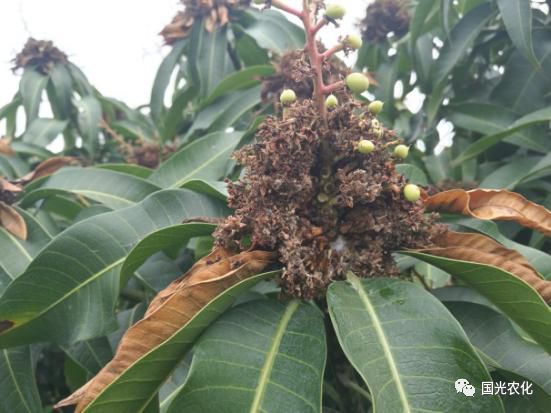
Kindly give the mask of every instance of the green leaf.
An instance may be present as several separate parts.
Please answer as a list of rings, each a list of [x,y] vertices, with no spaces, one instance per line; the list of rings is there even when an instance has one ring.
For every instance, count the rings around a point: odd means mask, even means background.
[[[71,193],[79,195],[103,204],[113,209],[125,208],[143,200],[147,196],[161,189],[152,183],[140,178],[127,174],[104,169],[95,168],[65,167],[42,181],[41,185],[27,193],[21,200],[21,205],[25,207],[33,204],[37,201],[61,193]]]
[[[452,166],[456,167],[464,162],[477,156],[503,140],[512,134],[524,128],[538,123],[551,121],[551,107],[547,107],[531,113],[517,120],[506,129],[479,139],[473,143],[452,162]]]
[[[162,187],[180,187],[190,180],[200,179],[209,180],[218,180],[224,176],[229,156],[234,150],[243,136],[243,132],[235,132],[229,133],[219,132],[215,132],[193,142],[184,147],[172,156],[165,162],[151,175],[150,180],[154,183]]]
[[[414,165],[410,164],[397,164],[396,167],[396,171],[407,178],[409,182],[420,185],[428,185],[428,179],[425,173],[421,169]]]
[[[120,341],[125,332],[136,322],[143,318],[146,310],[146,306],[144,302],[141,303],[129,309],[118,312],[116,316],[118,324],[118,329],[107,335],[112,351],[116,351]]]
[[[219,27],[209,32],[204,27],[204,21],[196,19],[189,38],[189,49],[188,58],[190,70],[192,78],[199,87],[199,96],[204,98],[210,95],[218,84],[225,78],[229,71],[230,57],[228,51],[228,26]]]
[[[296,25],[292,23],[281,13],[275,10],[263,10],[262,12],[251,9],[248,9],[238,23],[242,23],[242,30],[249,36],[254,39],[261,48],[268,49],[277,53],[282,54],[288,51],[299,49],[304,47],[305,41],[304,31]]]
[[[548,393],[548,401],[551,401],[551,382],[548,377],[551,370],[551,357],[539,346],[522,338],[517,334],[509,320],[501,314],[487,307],[478,304],[463,302],[445,302],[446,306],[460,323],[467,334],[471,342],[479,352],[486,363],[495,368],[503,369],[519,375],[537,384]]]
[[[164,142],[171,140],[175,137],[186,122],[186,111],[192,111],[188,108],[197,94],[197,86],[191,85],[179,91],[163,119],[161,127],[161,141]]]
[[[472,10],[462,18],[450,33],[450,37],[443,47],[435,66],[433,84],[437,85],[444,81],[448,75],[455,67],[462,57],[464,57],[468,48],[471,47],[474,41],[490,18],[493,13],[492,7],[490,3],[485,3]]]
[[[0,411],[8,413],[33,413],[42,411],[41,402],[36,384],[34,380],[34,367],[32,362],[31,351],[29,346],[1,350],[0,355],[0,373],[2,377],[0,384],[0,390],[2,393],[0,400]]]
[[[186,182],[182,187],[196,192],[211,196],[211,197],[219,199],[225,202],[228,196],[227,185],[225,182],[215,181],[195,180],[191,180]]]
[[[512,274],[493,266],[471,262],[449,259],[406,250],[403,254],[412,256],[435,266],[458,278],[486,297],[497,307],[513,320],[547,351],[551,353],[551,310],[540,296],[531,286]]]
[[[481,396],[479,386],[482,381],[491,381],[490,375],[455,319],[437,299],[417,285],[409,282],[386,278],[360,279],[352,274],[346,280],[331,284],[327,294],[329,312],[339,341],[347,357],[369,387],[371,393],[374,413],[383,412],[412,412],[416,411],[461,412],[503,412],[503,406],[497,396]],[[473,398],[455,391],[454,384],[459,377],[465,379],[478,390]]]
[[[78,126],[83,139],[83,145],[87,150],[90,156],[94,156],[97,150],[100,130],[100,125],[102,118],[102,112],[100,103],[94,96],[86,96],[75,103],[78,109]]]
[[[52,236],[35,218],[25,211],[16,207],[18,213],[23,217],[27,226],[27,240],[22,240],[14,236],[2,227],[0,227],[0,251],[2,251],[2,257],[0,261],[0,274],[4,274],[5,276],[0,275],[0,293],[3,293],[9,283],[18,277],[32,260],[47,243],[51,240]]]
[[[210,132],[219,131],[223,131],[232,125],[253,108],[261,102],[261,89],[259,85],[246,90],[233,92],[223,96],[201,110],[198,114],[186,136],[192,136],[194,132],[207,130]]]
[[[36,118],[31,123],[23,135],[23,142],[45,147],[49,145],[54,139],[64,131],[68,124],[68,121],[54,119]]]
[[[321,403],[323,376],[327,351],[324,324],[321,312],[312,306],[295,300],[285,303],[272,300],[258,300],[240,305],[227,312],[206,331],[196,345],[190,371],[182,390],[173,400],[166,413],[185,412],[193,413],[223,411],[229,413],[249,412],[253,413],[268,412],[277,413],[300,412],[321,412]]]
[[[25,69],[19,85],[19,90],[25,111],[27,125],[30,125],[33,120],[38,117],[42,94],[46,87],[49,78],[32,69]]]
[[[16,153],[25,155],[32,156],[42,159],[46,159],[54,156],[54,154],[48,150],[43,148],[43,147],[32,144],[26,143],[19,140],[17,141],[12,141],[10,146]]]
[[[430,14],[435,12],[438,8],[437,2],[430,0],[420,0],[415,7],[412,16],[410,24],[410,38],[413,45],[424,30],[425,23],[428,19]]]
[[[466,102],[461,104],[450,106],[446,116],[455,126],[470,131],[474,131],[482,134],[489,135],[501,132],[513,123],[519,117],[516,113],[510,109],[499,105],[489,103],[477,102]],[[521,147],[526,148],[543,153],[548,153],[551,149],[551,144],[542,134],[539,130],[532,128],[525,128],[505,138],[504,141]]]
[[[506,164],[485,177],[479,184],[480,187],[489,189],[493,188],[498,189],[507,189],[512,190],[522,183],[545,177],[551,175],[551,152],[544,157],[515,157],[514,161]]]
[[[130,164],[98,164],[94,168],[105,169],[126,174],[140,178],[145,179],[149,178],[153,171],[146,167],[140,165]]]
[[[164,101],[166,90],[170,82],[170,80],[176,66],[180,60],[185,49],[188,44],[186,38],[174,44],[170,52],[163,60],[156,74],[152,89],[150,103],[151,115],[155,123],[159,124],[164,108]]]
[[[122,267],[120,275],[121,285],[125,285],[128,280],[137,269],[150,257],[157,252],[177,247],[182,247],[192,238],[200,236],[211,235],[216,228],[216,225],[201,223],[190,223],[186,224],[181,224],[160,229],[150,234],[135,245],[128,255]]]
[[[58,236],[36,257],[23,274],[10,284],[0,300],[0,319],[3,328],[0,334],[0,348],[48,340],[57,343],[72,343],[101,335],[114,326],[113,311],[118,296],[119,276],[120,269],[131,250],[141,239],[160,228],[172,225],[197,216],[219,216],[226,211],[223,206],[204,196],[184,190],[169,190],[155,193],[136,205],[122,210],[101,214],[75,224]]]
[[[84,74],[77,66],[69,62],[66,66],[70,73],[74,83],[75,88],[81,96],[86,96],[95,94],[93,88]]]
[[[96,374],[113,358],[113,353],[108,339],[104,336],[85,341],[79,342],[67,347],[63,348],[64,352],[76,363],[92,375]]]
[[[502,106],[507,107],[519,114],[525,114],[538,110],[547,105],[547,99],[545,95],[549,92],[551,85],[551,80],[548,75],[551,70],[551,32],[545,30],[534,30],[533,35],[533,41],[536,55],[539,62],[539,66],[535,66],[529,61],[524,56],[520,51],[516,50],[512,53],[505,65],[505,72],[500,82],[492,93],[491,97],[494,102],[498,102]]]
[[[534,66],[539,67],[539,63],[535,54],[532,39],[532,11],[530,1],[514,0],[497,0],[501,15],[508,33],[514,45],[523,53],[525,57],[531,61]]]
[[[41,410],[41,404],[36,383],[34,377],[34,367],[30,347],[25,346],[1,350],[0,357],[0,392],[3,396],[0,400],[0,411],[12,413],[33,413]],[[50,241],[51,237],[32,216],[21,210],[18,210],[26,222],[28,233],[28,239],[24,241],[14,237],[3,228],[0,228],[0,248],[2,255],[0,262],[0,292],[4,292],[8,283],[19,276],[37,253]]]
[[[262,78],[273,74],[275,71],[274,67],[270,65],[258,65],[256,66],[251,66],[231,74],[221,81],[205,102],[205,106],[214,101],[219,97],[236,90],[246,89],[261,83]]]
[[[71,102],[73,91],[73,83],[70,72],[64,64],[55,64],[50,73],[50,80],[52,84],[55,97],[55,104],[62,118],[67,120],[71,115]]]
[[[189,321],[185,324],[167,340],[151,350],[132,365],[121,375],[101,392],[98,396],[83,412],[87,413],[134,413],[142,410],[156,394],[160,386],[168,377],[177,364],[185,355],[200,334],[218,317],[228,309],[239,295],[248,290],[260,281],[274,276],[279,272],[270,272],[248,278],[231,287],[215,298],[205,306]]]

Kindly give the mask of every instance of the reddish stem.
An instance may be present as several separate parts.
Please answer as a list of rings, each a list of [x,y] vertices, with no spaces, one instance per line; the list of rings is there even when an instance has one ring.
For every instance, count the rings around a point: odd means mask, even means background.
[[[343,81],[339,81],[334,83],[323,87],[323,93],[326,94],[330,94],[340,89],[345,87],[345,82]]]
[[[324,89],[322,65],[323,65],[323,58],[318,49],[316,41],[316,28],[313,24],[311,12],[309,5],[309,0],[303,0],[303,4],[302,19],[305,30],[306,38],[306,50],[309,56],[310,64],[315,73],[313,98],[317,105],[319,112],[324,120],[326,120],[326,111],[324,97]]]
[[[326,60],[336,53],[343,50],[345,48],[343,44],[338,44],[325,51],[322,55],[323,60]]]
[[[321,18],[315,26],[311,28],[312,34],[316,35],[318,31],[328,23],[328,22],[325,18]]]
[[[279,9],[294,15],[300,18],[301,19],[303,18],[303,14],[302,12],[291,7],[285,4],[280,0],[272,0],[271,5]]]

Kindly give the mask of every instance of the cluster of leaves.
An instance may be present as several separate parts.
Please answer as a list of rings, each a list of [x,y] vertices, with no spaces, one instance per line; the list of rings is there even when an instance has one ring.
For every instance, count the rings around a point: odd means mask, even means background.
[[[346,412],[435,410],[461,412],[546,411],[551,403],[551,365],[550,256],[541,248],[551,231],[550,212],[511,192],[478,190],[441,193],[424,200],[426,208],[448,212],[444,220],[459,232],[448,232],[423,249],[395,252],[402,276],[361,278],[351,273],[330,285],[326,296],[309,302],[280,295],[280,260],[273,252],[212,250],[216,224],[231,215],[224,178],[237,179],[241,172],[229,155],[252,139],[264,116],[280,110],[262,98],[262,78],[275,74],[285,54],[304,47],[305,33],[275,9],[282,1],[272,0],[273,8],[261,11],[238,1],[183,2],[215,7],[217,14],[201,12],[186,20],[186,31],[170,43],[172,49],[158,69],[147,112],[102,95],[62,53],[47,54],[60,57],[40,66],[41,59],[19,59],[23,72],[18,94],[0,112],[7,128],[0,149],[0,191],[23,222],[25,235],[0,226],[0,412],[51,412],[53,404],[77,391],[58,406],[64,411],[108,412]],[[551,117],[546,108],[549,86],[545,37],[550,16],[519,2],[499,1],[417,1],[409,4],[409,32],[365,42],[357,66],[372,71],[380,85],[369,91],[387,103],[379,116],[410,144],[423,140],[427,152],[414,151],[410,164],[396,165],[395,170],[419,186],[444,181],[482,181],[484,187],[517,188],[532,201],[545,201],[549,131],[543,126]],[[479,383],[492,380],[531,381],[534,395],[525,397],[481,396]],[[454,146],[436,155],[436,127],[442,118],[453,122],[456,132]],[[413,115],[404,105],[404,95],[416,88],[427,95],[422,109]],[[462,377],[477,386],[475,398],[455,393],[454,381]],[[47,147],[62,134],[64,149],[53,154]],[[511,225],[499,226],[490,220],[505,220],[528,227],[523,233]],[[60,166],[77,158],[86,166]],[[394,98],[395,84],[402,84],[402,97]]]

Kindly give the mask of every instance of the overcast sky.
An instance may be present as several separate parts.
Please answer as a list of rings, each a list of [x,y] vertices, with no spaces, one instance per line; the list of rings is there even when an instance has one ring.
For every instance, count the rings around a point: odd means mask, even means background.
[[[93,84],[105,95],[119,98],[133,107],[148,102],[151,85],[157,69],[168,48],[163,46],[158,32],[169,22],[180,7],[178,0],[0,0],[0,15],[2,19],[0,26],[0,106],[9,101],[17,90],[19,77],[12,74],[10,61],[22,47],[29,36],[42,40],[51,40],[68,55],[73,62],[83,70]],[[364,14],[368,0],[342,0],[349,11],[340,30],[326,29],[321,33],[326,44],[332,44],[339,35],[355,31],[355,25]],[[302,0],[289,0],[288,3],[298,5]]]

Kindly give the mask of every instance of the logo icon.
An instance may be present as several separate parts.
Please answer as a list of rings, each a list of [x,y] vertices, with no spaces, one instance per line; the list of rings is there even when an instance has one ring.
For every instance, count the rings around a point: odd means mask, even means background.
[[[476,391],[475,387],[471,385],[470,384],[467,379],[459,379],[455,381],[455,388],[457,393],[463,393],[465,396],[470,397],[474,397],[474,395]]]

